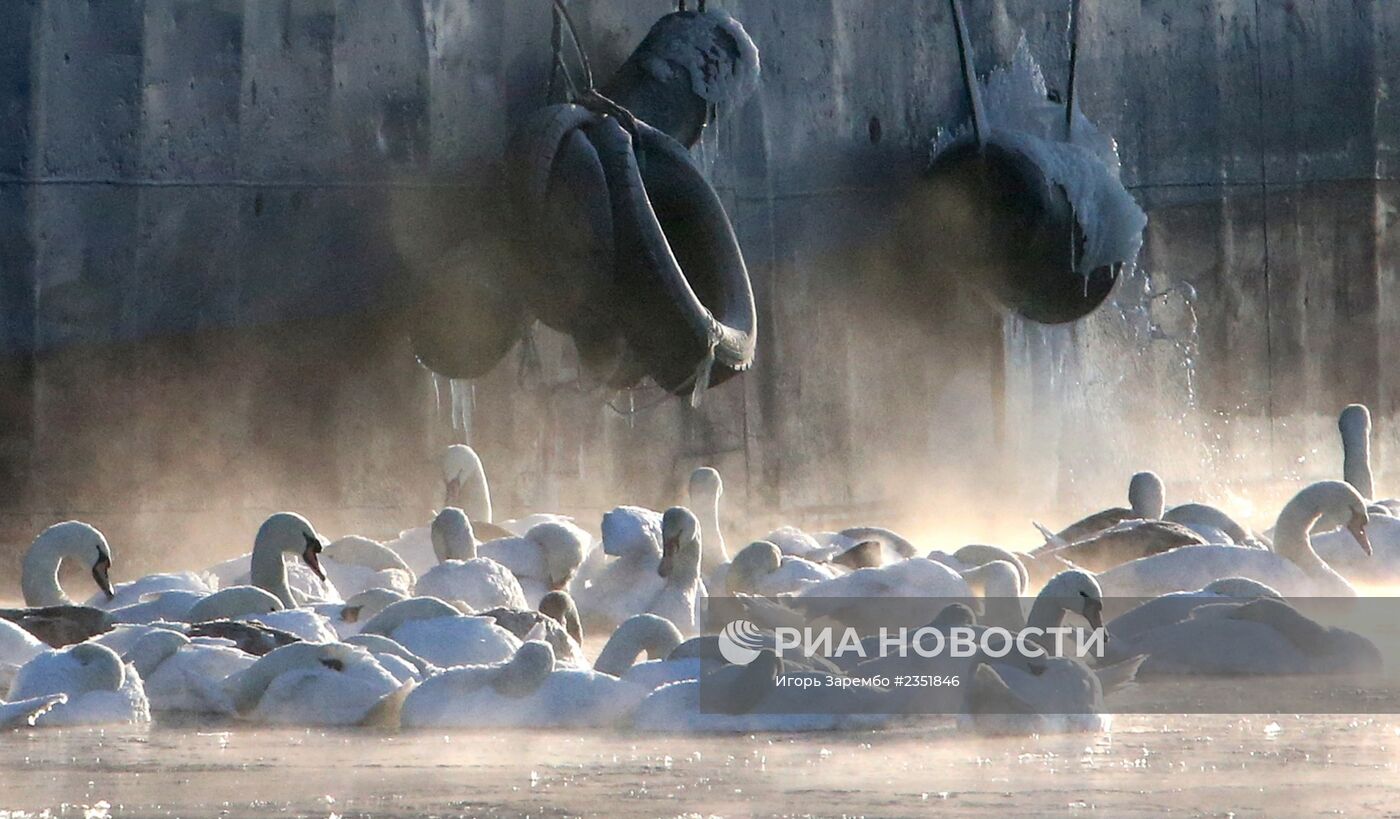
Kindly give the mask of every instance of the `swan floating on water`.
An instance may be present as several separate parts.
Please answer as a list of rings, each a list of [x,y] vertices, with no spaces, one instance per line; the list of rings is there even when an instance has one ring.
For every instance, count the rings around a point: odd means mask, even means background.
[[[1324,512],[1345,516],[1347,529],[1356,539],[1363,551],[1370,552],[1366,529],[1369,519],[1365,502],[1351,485],[1338,481],[1321,481],[1305,487],[1282,509],[1275,528],[1274,552],[1238,546],[1187,546],[1125,563],[1097,576],[1106,594],[1113,597],[1155,597],[1162,594],[1199,589],[1220,578],[1239,576],[1261,582],[1290,597],[1356,596],[1356,590],[1314,552],[1308,531]]]
[[[663,553],[656,572],[665,580],[662,587],[647,605],[646,611],[669,619],[686,637],[700,632],[705,622],[707,592],[700,577],[702,545],[698,519],[685,507],[671,507],[664,513],[662,523]]]
[[[40,727],[148,723],[151,719],[150,708],[140,676],[132,667],[125,665],[113,649],[91,642],[39,653],[19,669],[9,689],[8,698],[12,703],[63,694],[64,702],[52,704],[52,708],[36,720]]]
[[[529,605],[520,583],[511,571],[496,561],[478,556],[478,547],[467,515],[459,508],[449,507],[438,513],[431,525],[431,537],[439,564],[418,579],[416,595],[461,601],[475,610],[499,607],[526,609]]]
[[[384,636],[394,640],[416,655],[438,666],[476,665],[497,662],[513,655],[521,643],[519,639],[487,617],[466,615],[444,601],[429,597],[416,597],[391,604],[364,625],[361,634]]]

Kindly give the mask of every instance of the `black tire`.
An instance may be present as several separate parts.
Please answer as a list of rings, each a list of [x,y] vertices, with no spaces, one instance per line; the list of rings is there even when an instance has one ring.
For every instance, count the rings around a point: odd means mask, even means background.
[[[680,142],[639,121],[637,144],[614,119],[606,118],[586,129],[603,163],[611,202],[617,263],[615,297],[618,317],[627,342],[660,387],[677,394],[692,390],[699,367],[713,354],[708,387],[718,384],[752,365],[756,338],[756,313],[751,285],[739,245],[720,199]]]

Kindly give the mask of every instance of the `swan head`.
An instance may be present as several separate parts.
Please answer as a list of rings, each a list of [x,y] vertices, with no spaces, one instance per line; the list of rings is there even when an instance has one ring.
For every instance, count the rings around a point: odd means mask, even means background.
[[[1063,571],[1051,578],[1041,591],[1039,597],[1053,601],[1058,608],[1081,615],[1095,630],[1103,627],[1102,611],[1104,606],[1101,587],[1095,577],[1087,572],[1078,569]]]
[[[24,572],[28,579],[27,587],[33,583],[46,581],[55,585],[58,565],[65,559],[71,558],[89,567],[94,582],[109,601],[115,597],[110,577],[112,558],[110,547],[103,534],[90,524],[74,520],[51,525],[40,533],[31,545],[25,563]],[[30,599],[31,595],[26,588],[26,604],[40,606],[58,604],[67,600],[45,599]]]
[[[669,577],[681,566],[693,561],[698,569],[700,539],[698,518],[686,507],[675,506],[667,509],[663,515],[662,524],[662,557],[657,570],[660,576]]]
[[[565,588],[584,561],[586,549],[590,539],[585,531],[572,524],[556,521],[550,521],[537,524],[528,530],[525,537],[539,545],[543,549],[550,590],[561,590]]]
[[[530,641],[521,645],[512,658],[501,666],[491,683],[492,687],[503,696],[514,697],[522,697],[534,692],[544,681],[553,670],[555,661],[554,649],[545,641]]]
[[[730,564],[726,581],[730,592],[753,592],[755,580],[776,571],[780,567],[782,556],[778,546],[768,541],[760,540],[749,544],[737,553]]]
[[[269,551],[299,555],[316,576],[324,581],[326,577],[320,565],[320,555],[326,543],[308,521],[298,513],[282,512],[270,516],[261,526],[255,539],[254,552]]]
[[[1276,552],[1295,561],[1318,560],[1309,543],[1308,532],[1320,518],[1345,521],[1344,525],[1367,555],[1373,553],[1366,528],[1370,520],[1366,502],[1352,485],[1344,481],[1327,480],[1313,483],[1300,490],[1283,508],[1276,523],[1273,544]]]
[[[276,596],[261,588],[249,585],[240,585],[220,590],[202,599],[190,609],[185,618],[187,622],[194,623],[225,619],[234,619],[245,616],[267,614],[282,610],[284,606]]]
[[[1129,487],[1129,502],[1134,512],[1145,519],[1160,519],[1165,510],[1165,487],[1160,477],[1151,471],[1143,471],[1132,475]]]
[[[477,556],[475,537],[470,521],[463,510],[454,506],[448,506],[439,512],[431,522],[430,533],[434,552],[440,563],[449,560],[470,560]]]
[[[698,504],[701,499],[708,501],[718,500],[722,496],[723,490],[723,483],[719,472],[712,467],[703,466],[695,469],[690,475],[688,491],[692,501]]]
[[[1338,429],[1344,438],[1353,438],[1357,440],[1362,440],[1369,437],[1372,425],[1369,409],[1364,404],[1350,404],[1341,411],[1338,420]]]
[[[556,590],[548,593],[542,597],[538,606],[538,612],[554,620],[564,627],[574,641],[581,644],[583,640],[581,620],[578,610],[573,599],[566,591]]]

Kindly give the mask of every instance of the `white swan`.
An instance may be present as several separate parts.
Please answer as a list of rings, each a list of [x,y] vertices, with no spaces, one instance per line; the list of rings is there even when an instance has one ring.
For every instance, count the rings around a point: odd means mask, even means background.
[[[799,593],[807,587],[837,577],[838,573],[829,565],[783,554],[776,544],[759,540],[743,548],[717,577],[724,584],[718,591],[728,594],[743,593],[770,596]]]
[[[1172,592],[1199,589],[1220,578],[1239,576],[1261,582],[1290,597],[1356,596],[1354,588],[1313,551],[1308,532],[1314,523],[1325,511],[1346,515],[1348,529],[1368,552],[1366,529],[1368,518],[1365,502],[1352,486],[1339,481],[1322,481],[1303,488],[1281,511],[1275,529],[1274,552],[1235,546],[1187,546],[1131,561],[1100,574],[1098,580],[1108,597],[1153,597]]]
[[[209,571],[220,579],[221,585],[255,585],[272,593],[289,609],[308,603],[326,600],[340,601],[340,596],[328,582],[320,566],[319,559],[325,543],[306,519],[296,513],[280,512],[268,517],[257,532],[251,553],[212,567]],[[313,582],[296,584],[296,589],[289,581],[289,568],[282,555],[295,555],[301,559],[295,566],[303,567]]]
[[[413,589],[417,576],[397,553],[377,541],[356,535],[349,535],[338,539],[327,545],[320,556],[320,565],[329,582],[333,585],[340,596],[347,599],[369,588],[389,588],[408,593]]]
[[[585,624],[590,630],[609,631],[632,615],[644,611],[666,582],[657,572],[662,553],[661,514],[641,507],[619,506],[603,515],[601,525],[603,564],[590,574],[580,577],[572,592]]]
[[[396,677],[384,668],[367,649],[342,643],[324,644],[295,643],[270,652],[245,669],[228,677],[222,684],[224,710],[258,723],[330,726],[360,725],[378,721],[379,713],[406,693]]]
[[[417,597],[391,604],[364,625],[361,634],[388,636],[416,655],[438,666],[476,665],[498,662],[512,656],[521,644],[520,640],[488,618],[465,615],[442,600],[428,597]]]
[[[67,521],[50,526],[38,535],[27,552],[22,567],[21,586],[26,606],[43,607],[69,605],[73,602],[59,585],[58,572],[62,561],[70,558],[89,568],[94,581],[108,600],[114,598],[114,591],[109,579],[112,557],[110,548],[104,536],[95,528],[79,521]]]
[[[285,609],[280,600],[270,592],[254,586],[233,586],[221,590],[203,598],[190,608],[181,619],[190,623],[197,623],[225,619],[231,620],[249,616],[270,614]]]
[[[37,723],[40,727],[60,726],[149,723],[150,709],[140,676],[131,668],[125,665],[112,649],[93,643],[82,643],[64,649],[47,651],[36,656],[18,670],[8,694],[9,701],[21,701],[61,694],[67,699],[38,718]]]
[[[1029,735],[1051,733],[1105,731],[1111,726],[1111,716],[1104,713],[1104,698],[1132,684],[1144,659],[1140,656],[1104,668],[1092,669],[1075,659],[1048,657],[1037,661],[1031,669],[1013,665],[979,663],[967,682],[967,707],[959,716],[959,727],[988,735]]]
[[[689,502],[700,522],[700,531],[702,547],[701,560],[701,572],[707,576],[729,560],[719,519],[719,505],[723,490],[723,482],[718,471],[710,466],[697,467],[691,474],[688,483]]]
[[[416,589],[417,595],[464,602],[475,611],[498,607],[522,609],[530,607],[520,583],[512,572],[495,561],[477,556],[477,545],[468,519],[461,509],[449,506],[437,515],[431,525],[431,534],[434,550],[440,563],[419,578]]]
[[[217,590],[219,584],[217,578],[211,575],[200,575],[193,572],[172,572],[147,575],[132,581],[115,584],[113,598],[107,599],[105,592],[92,596],[85,604],[114,612],[149,602],[155,597],[173,592],[187,595],[203,596]]]
[[[1181,622],[1189,618],[1194,610],[1200,606],[1225,602],[1244,602],[1262,597],[1282,598],[1277,591],[1262,583],[1245,578],[1230,577],[1215,581],[1198,590],[1173,592],[1150,599],[1116,617],[1106,625],[1110,634],[1110,648],[1114,648],[1148,630]]]
[[[407,696],[402,707],[402,724],[404,728],[563,727],[591,727],[612,725],[623,721],[646,693],[643,688],[596,671],[556,669],[553,651],[547,642],[525,642],[510,659],[499,663],[449,669],[424,681]]]
[[[1097,512],[1071,524],[1048,538],[1053,541],[1052,547],[1073,543],[1088,538],[1113,526],[1128,520],[1155,520],[1161,518],[1165,508],[1165,487],[1160,477],[1150,470],[1133,474],[1129,486],[1129,498],[1130,508],[1114,507]]]
[[[0,665],[19,667],[47,649],[47,646],[21,627],[6,620],[0,619]]]
[[[533,608],[549,592],[567,588],[584,560],[592,542],[591,535],[573,524],[558,522],[546,522],[534,526],[522,537],[500,538],[480,544],[477,548],[477,555],[492,560],[510,570],[519,582],[528,604]]]
[[[1142,630],[1128,638],[1115,637],[1125,644],[1120,650],[1147,655],[1139,676],[1172,675],[1226,675],[1345,674],[1380,671],[1381,652],[1367,638],[1345,629],[1321,626],[1279,598],[1263,597],[1245,603],[1238,600],[1208,603],[1194,607],[1185,619]]]
[[[216,702],[211,702],[206,692],[230,676],[251,666],[256,658],[222,641],[200,638],[193,641],[182,633],[167,629],[155,629],[140,638],[126,655],[141,677],[152,712],[218,713],[222,710]]]
[[[489,487],[481,460],[472,447],[462,444],[448,446],[443,456],[442,467],[445,488],[443,506],[462,508],[472,521],[491,523],[493,518]]]
[[[703,628],[707,593],[700,578],[701,538],[698,519],[685,507],[670,507],[662,516],[663,554],[657,570],[659,575],[665,579],[664,585],[648,603],[646,611],[666,618],[676,625],[683,635],[692,636]]]
[[[683,642],[683,636],[674,624],[659,615],[647,613],[636,615],[623,622],[611,635],[593,663],[594,670],[617,677],[624,677],[634,682],[649,681],[648,690],[661,684],[661,676],[668,682],[678,678],[668,673],[660,672],[659,666],[666,664],[668,656]],[[636,660],[643,654],[647,654],[647,661],[639,664]]]
[[[1350,404],[1339,415],[1338,426],[1342,441],[1343,455],[1343,479],[1357,489],[1360,494],[1385,514],[1392,515],[1400,514],[1400,500],[1392,498],[1376,500],[1373,475],[1371,469],[1369,444],[1372,425],[1369,409],[1363,404]],[[1340,525],[1343,521],[1325,521],[1333,526]]]

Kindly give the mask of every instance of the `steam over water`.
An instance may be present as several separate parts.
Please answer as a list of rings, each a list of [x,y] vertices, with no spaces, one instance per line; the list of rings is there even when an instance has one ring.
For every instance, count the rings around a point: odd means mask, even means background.
[[[567,732],[384,734],[353,732],[184,729],[50,731],[11,735],[0,741],[0,817],[54,816],[388,816],[593,815],[617,817],[687,815],[833,815],[902,816],[935,812],[968,815],[1076,815],[1149,816],[1172,810],[1194,815],[1235,816],[1344,814],[1384,810],[1400,801],[1395,773],[1400,720],[1385,718],[1258,716],[1245,717],[1119,717],[1111,735],[1066,735],[1004,739],[977,738],[934,727],[802,736],[679,737]]]

